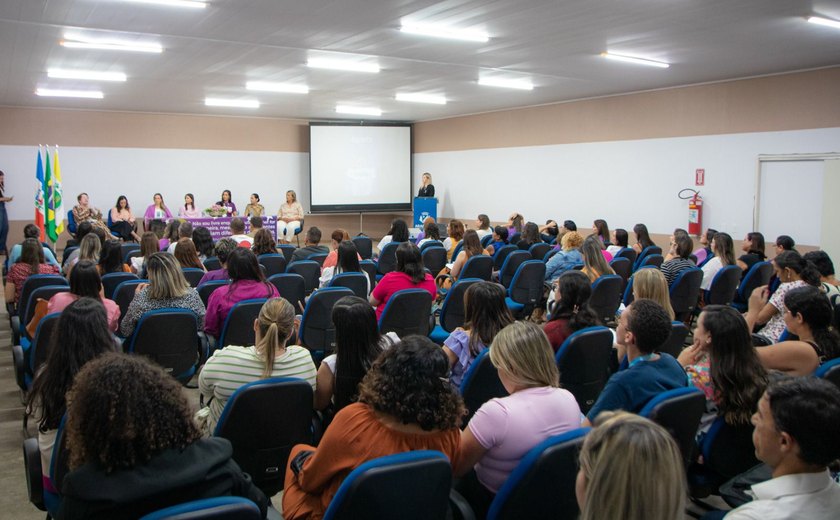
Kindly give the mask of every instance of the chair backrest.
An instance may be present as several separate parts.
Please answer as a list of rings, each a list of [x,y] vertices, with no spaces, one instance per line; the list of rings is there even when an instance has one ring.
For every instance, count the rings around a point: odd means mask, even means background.
[[[395,331],[400,338],[413,334],[425,336],[429,334],[429,319],[431,314],[432,296],[426,289],[415,288],[398,291],[390,297],[379,320],[379,327],[382,334]]]
[[[140,257],[142,256],[142,252],[138,249],[134,249],[127,252],[123,257],[123,263],[126,264],[131,265],[131,259],[133,258]]]
[[[212,498],[195,500],[162,509],[140,517],[140,520],[261,520],[262,516],[259,508],[255,503],[248,499],[236,496],[222,496]]]
[[[459,327],[463,327],[465,320],[464,295],[468,287],[483,280],[475,278],[462,278],[455,282],[446,294],[442,304],[439,319],[440,325],[445,331],[450,333]]]
[[[292,256],[297,248],[291,244],[278,244],[277,249],[282,253],[286,260],[287,264],[292,262]]]
[[[619,276],[623,279],[622,291],[623,290],[632,273],[632,264],[629,259],[622,257],[616,257],[610,262],[610,266],[614,271]]]
[[[69,472],[69,451],[67,447],[66,426],[67,415],[65,413],[60,422],[56,433],[52,455],[50,461],[49,474],[48,476],[56,490],[61,490],[64,478]],[[48,510],[50,509],[48,504]]]
[[[507,255],[499,271],[499,280],[503,286],[507,288],[510,287],[513,277],[520,265],[525,262],[533,259],[530,252],[522,250],[514,250]]]
[[[595,402],[606,383],[610,375],[613,339],[613,334],[607,327],[597,326],[582,329],[574,333],[567,338],[557,351],[555,357],[560,373],[561,384],[574,395],[583,413],[586,414]]]
[[[454,261],[463,248],[463,240],[461,240],[456,243],[452,249],[452,253],[450,256],[451,260]]]
[[[578,471],[578,460],[579,452],[589,428],[581,428],[548,438],[534,447],[524,456],[499,490],[490,506],[487,516],[487,520],[542,519],[577,520],[580,511],[576,500],[575,487]]]
[[[508,255],[515,251],[519,250],[517,246],[510,244],[508,244],[501,247],[496,251],[495,251],[493,256],[494,264],[494,270],[500,270],[502,266]]]
[[[209,300],[210,295],[217,289],[230,284],[230,280],[210,280],[212,281],[207,281],[199,285],[196,290],[205,306],[207,307]]]
[[[31,312],[25,316],[22,314],[27,312],[32,294],[36,289],[46,286],[65,286],[69,291],[69,284],[67,280],[60,275],[54,274],[34,274],[26,278],[21,289],[20,297],[17,303],[22,324],[25,327],[23,320],[31,315]],[[32,310],[34,310],[34,301],[33,306]]]
[[[58,323],[61,313],[57,312],[45,315],[39,322],[32,340],[31,350],[29,356],[29,373],[32,375],[36,374],[41,365],[47,361],[49,350],[52,346],[52,337]]]
[[[493,233],[489,233],[482,237],[480,241],[482,247],[486,248],[492,241],[493,239]]]
[[[121,243],[121,255],[124,259],[131,251],[140,251],[140,245],[136,243],[131,242]],[[110,210],[108,213],[110,218]]]
[[[728,265],[723,267],[716,273],[708,290],[706,291],[704,300],[706,304],[712,304],[727,305],[733,302],[740,281],[742,272],[739,266],[735,265]]]
[[[718,416],[714,421],[700,444],[700,451],[704,461],[704,468],[721,476],[724,481],[746,471],[759,463],[755,456],[755,450],[752,439],[754,427],[750,422],[735,426],[726,423],[722,416]]]
[[[655,254],[660,255],[662,254],[662,249],[657,246],[653,245],[645,248],[637,257],[634,263],[634,271],[638,269],[642,266],[644,261],[647,256]]]
[[[543,295],[546,266],[541,260],[527,260],[518,266],[507,291],[509,299],[518,304],[524,305],[521,314],[530,315],[533,309],[540,301]]]
[[[376,263],[371,260],[363,260],[359,263],[361,268],[367,275],[370,280],[370,284],[371,290],[375,287],[377,281],[376,278]]]
[[[134,332],[128,342],[127,352],[148,357],[161,366],[176,379],[186,382],[193,376],[199,360],[200,342],[198,334],[198,319],[195,313],[189,310],[180,308],[164,308],[146,312],[140,317]]]
[[[633,277],[631,276],[628,280],[623,293],[622,302],[625,306],[629,306],[634,300],[633,287]]]
[[[825,379],[840,387],[840,357],[824,362],[815,372],[815,376]]]
[[[659,254],[647,254],[641,261],[639,268],[650,267],[660,268],[664,260],[663,255]]]
[[[355,294],[351,289],[344,287],[326,287],[315,291],[307,303],[301,319],[299,334],[300,343],[311,351],[330,352],[335,351],[335,327],[332,320],[332,310],[337,301],[346,296],[351,296]]]
[[[304,279],[301,275],[294,273],[281,273],[269,277],[267,281],[273,284],[277,289],[281,297],[287,300],[294,306],[296,314],[304,312],[305,304],[306,288]]]
[[[396,242],[390,242],[385,245],[380,253],[378,261],[376,264],[377,268],[377,275],[383,275],[393,271],[396,269],[396,250],[400,243]]]
[[[30,293],[26,307],[19,310],[20,322],[20,328],[21,336],[25,336],[28,339],[32,339],[26,328],[34,315],[38,298],[49,301],[52,296],[58,293],[65,292],[69,292],[69,286],[62,284],[59,285],[45,285],[36,288]]]
[[[266,276],[271,276],[277,274],[284,273],[286,270],[287,263],[284,255],[277,253],[270,253],[268,254],[263,254],[258,256],[258,260],[261,265],[265,266],[266,270]]]
[[[287,265],[286,272],[299,274],[303,277],[305,284],[306,295],[311,294],[314,290],[318,288],[321,271],[321,266],[316,261],[308,260],[294,261]]]
[[[685,340],[689,332],[689,330],[685,323],[680,321],[673,321],[670,336],[663,345],[661,345],[657,351],[667,353],[676,359],[684,348],[685,346]]]
[[[521,238],[521,233],[519,232],[514,232],[509,238],[509,243],[515,245],[516,245],[520,242]]]
[[[245,473],[250,475],[254,483],[269,497],[282,490],[290,450],[296,444],[313,442],[311,430],[313,414],[312,408],[313,392],[311,385],[304,380],[296,378],[268,378],[246,384],[238,388],[228,400],[219,418],[213,435],[228,439],[233,446],[233,458]],[[259,427],[254,427],[254,418],[259,418]]]
[[[245,346],[253,346],[255,342],[254,322],[258,317],[261,309],[267,300],[266,298],[258,298],[239,301],[232,307],[224,322],[217,345],[220,348],[230,345]]]
[[[372,242],[370,238],[366,236],[357,236],[352,238],[353,243],[355,244],[359,255],[361,256],[363,260],[372,259]]]
[[[78,246],[69,246],[64,249],[62,256],[62,268],[64,267],[69,259],[70,255],[76,250],[78,249]]]
[[[306,257],[306,260],[314,261],[316,262],[322,267],[328,255],[327,253],[314,253]]]
[[[77,224],[73,215],[72,209],[67,212],[67,227],[68,231],[71,235],[75,235],[77,231]]]
[[[362,272],[344,272],[336,275],[330,280],[329,287],[343,287],[351,289],[355,295],[366,300],[368,297],[369,280],[366,273]]]
[[[693,461],[696,444],[695,437],[703,414],[706,408],[705,394],[693,386],[665,391],[650,399],[638,414],[646,417],[661,425],[670,432],[680,449],[686,468]]]
[[[700,262],[697,266],[701,268],[713,258],[716,256],[712,253],[710,253],[701,261]]]
[[[196,288],[206,272],[202,269],[196,268],[187,268],[182,268],[182,272],[186,280],[191,287]]]
[[[111,299],[116,288],[122,282],[129,280],[136,280],[140,278],[133,273],[119,272],[115,272],[113,273],[107,273],[102,276],[103,291],[106,298]]]
[[[452,469],[448,460],[440,451],[416,450],[377,458],[364,463],[355,469],[345,478],[324,515],[324,520],[344,520],[368,518],[399,518],[403,520],[423,520],[433,518],[446,518],[449,507],[449,497],[452,479]]]
[[[221,261],[216,257],[208,257],[202,262],[207,270],[207,271],[211,271],[221,269],[222,267]]]
[[[424,248],[421,253],[424,267],[428,269],[435,277],[444,268],[447,262],[446,250],[441,246],[437,246],[425,247],[428,244],[424,244]]]
[[[614,257],[614,258],[625,258],[631,263],[631,267],[634,264],[638,256],[638,254],[634,249],[629,247],[625,247],[618,251]]]
[[[686,320],[692,314],[698,303],[703,274],[702,269],[696,268],[692,268],[680,272],[669,287],[669,293],[671,305],[677,318],[681,320]]]
[[[738,287],[737,294],[737,299],[743,302],[747,302],[753,290],[758,287],[768,284],[770,279],[774,272],[772,264],[767,261],[755,263],[746,274]]]
[[[468,412],[462,423],[465,428],[481,405],[493,398],[509,396],[509,392],[505,388],[499,378],[497,369],[491,362],[489,354],[489,348],[485,348],[476,357],[463,377],[459,388]]]
[[[420,248],[421,253],[427,249],[427,248],[434,247],[443,247],[443,243],[439,240],[428,240],[424,242]]]
[[[127,280],[119,284],[115,289],[111,299],[120,307],[120,323],[121,323],[127,312],[129,305],[133,301],[136,291],[137,285],[150,282],[146,279],[137,279],[135,280]]]
[[[619,275],[613,274],[609,274],[598,277],[592,284],[592,291],[589,304],[603,322],[613,321],[622,299],[622,292],[623,280]]]
[[[552,246],[544,242],[540,242],[532,245],[529,249],[532,259],[538,260],[542,260],[545,256],[552,248]]]
[[[479,278],[486,281],[490,281],[493,268],[493,258],[488,255],[473,255],[467,259],[458,277],[475,278]]]

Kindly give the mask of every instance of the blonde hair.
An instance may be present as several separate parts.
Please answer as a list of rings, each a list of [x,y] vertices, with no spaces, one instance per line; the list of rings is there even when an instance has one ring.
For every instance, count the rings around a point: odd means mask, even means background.
[[[147,290],[147,297],[150,299],[169,299],[182,297],[188,293],[190,287],[184,276],[179,263],[173,255],[165,252],[159,252],[151,255],[146,263],[146,269],[149,282],[149,286]]]
[[[654,301],[664,308],[672,322],[675,318],[675,314],[670,301],[669,286],[664,276],[660,270],[655,268],[645,268],[637,270],[633,277],[633,291],[634,299],[649,299]]]
[[[296,202],[297,200],[296,192],[293,190],[288,190],[286,193],[286,195],[292,194],[292,202]]]
[[[285,348],[285,342],[290,337],[294,324],[295,313],[294,308],[289,302],[282,298],[275,297],[270,299],[263,305],[257,318],[260,336],[256,344],[256,350],[263,355],[265,364],[262,375],[262,379],[272,376],[276,354]]]
[[[603,245],[597,235],[591,235],[585,239],[581,248],[584,264],[584,272],[590,277],[590,281],[593,282],[600,276],[616,273],[607,262],[603,254]]]
[[[612,518],[621,518],[625,520],[670,520],[683,517],[686,491],[684,466],[681,454],[673,438],[664,428],[645,418],[625,412],[604,412],[595,419],[595,428],[586,436],[580,455],[580,469],[586,481],[585,497],[580,520],[590,520]]]
[[[90,260],[98,264],[101,251],[101,242],[97,235],[93,233],[90,233],[82,238],[79,248],[79,253],[78,260]]]
[[[421,179],[424,178],[428,178],[430,185],[432,182],[432,177],[430,173],[428,172],[426,172],[421,175]]]
[[[564,234],[561,239],[561,246],[563,250],[569,250],[573,249],[580,248],[583,243],[583,237],[576,231],[571,231]]]
[[[498,370],[504,370],[507,376],[518,386],[527,388],[548,386],[553,387],[559,387],[559,372],[551,346],[543,330],[533,322],[515,321],[502,329],[494,338],[489,354],[492,363]]]

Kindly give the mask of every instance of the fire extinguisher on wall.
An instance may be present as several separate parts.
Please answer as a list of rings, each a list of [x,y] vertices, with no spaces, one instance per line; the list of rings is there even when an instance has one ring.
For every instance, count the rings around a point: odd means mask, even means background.
[[[680,191],[678,195],[680,199],[687,200],[689,201],[688,210],[688,233],[699,237],[702,233],[703,200],[698,191],[688,188],[687,188]],[[683,195],[687,192],[694,194],[692,195]]]

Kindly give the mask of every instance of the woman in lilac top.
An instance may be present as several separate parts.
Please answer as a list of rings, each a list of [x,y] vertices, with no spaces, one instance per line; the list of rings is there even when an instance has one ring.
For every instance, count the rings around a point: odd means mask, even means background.
[[[238,215],[237,209],[235,204],[232,200],[231,190],[224,190],[221,196],[221,200],[216,203],[220,207],[225,208],[228,217],[232,217]]]
[[[231,283],[213,291],[208,301],[207,312],[204,331],[208,334],[218,338],[229,312],[236,303],[248,299],[280,297],[279,293],[274,285],[266,281],[258,262],[257,258],[251,250],[243,248],[237,248],[228,256],[227,268]]]
[[[170,211],[164,202],[162,195],[159,193],[155,193],[153,199],[153,204],[148,206],[144,214],[144,218],[147,222],[156,219],[160,220],[171,219],[172,215]]]
[[[482,517],[496,493],[529,450],[547,438],[581,427],[581,411],[574,397],[569,391],[559,388],[559,374],[552,350],[545,335],[537,325],[519,320],[501,330],[494,340],[489,352],[492,364],[497,368],[500,380],[510,395],[502,398],[494,398],[482,405],[461,434],[461,456],[456,462],[454,472],[456,476],[467,475],[456,487],[473,506],[477,517]]]

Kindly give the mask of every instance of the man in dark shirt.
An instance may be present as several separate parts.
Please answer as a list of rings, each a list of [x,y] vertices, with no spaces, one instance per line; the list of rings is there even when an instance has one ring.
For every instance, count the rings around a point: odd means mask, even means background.
[[[291,260],[293,262],[307,259],[310,255],[317,254],[328,254],[329,250],[328,247],[319,245],[322,235],[320,229],[314,226],[309,228],[306,235],[304,247],[296,249],[292,255]]]

